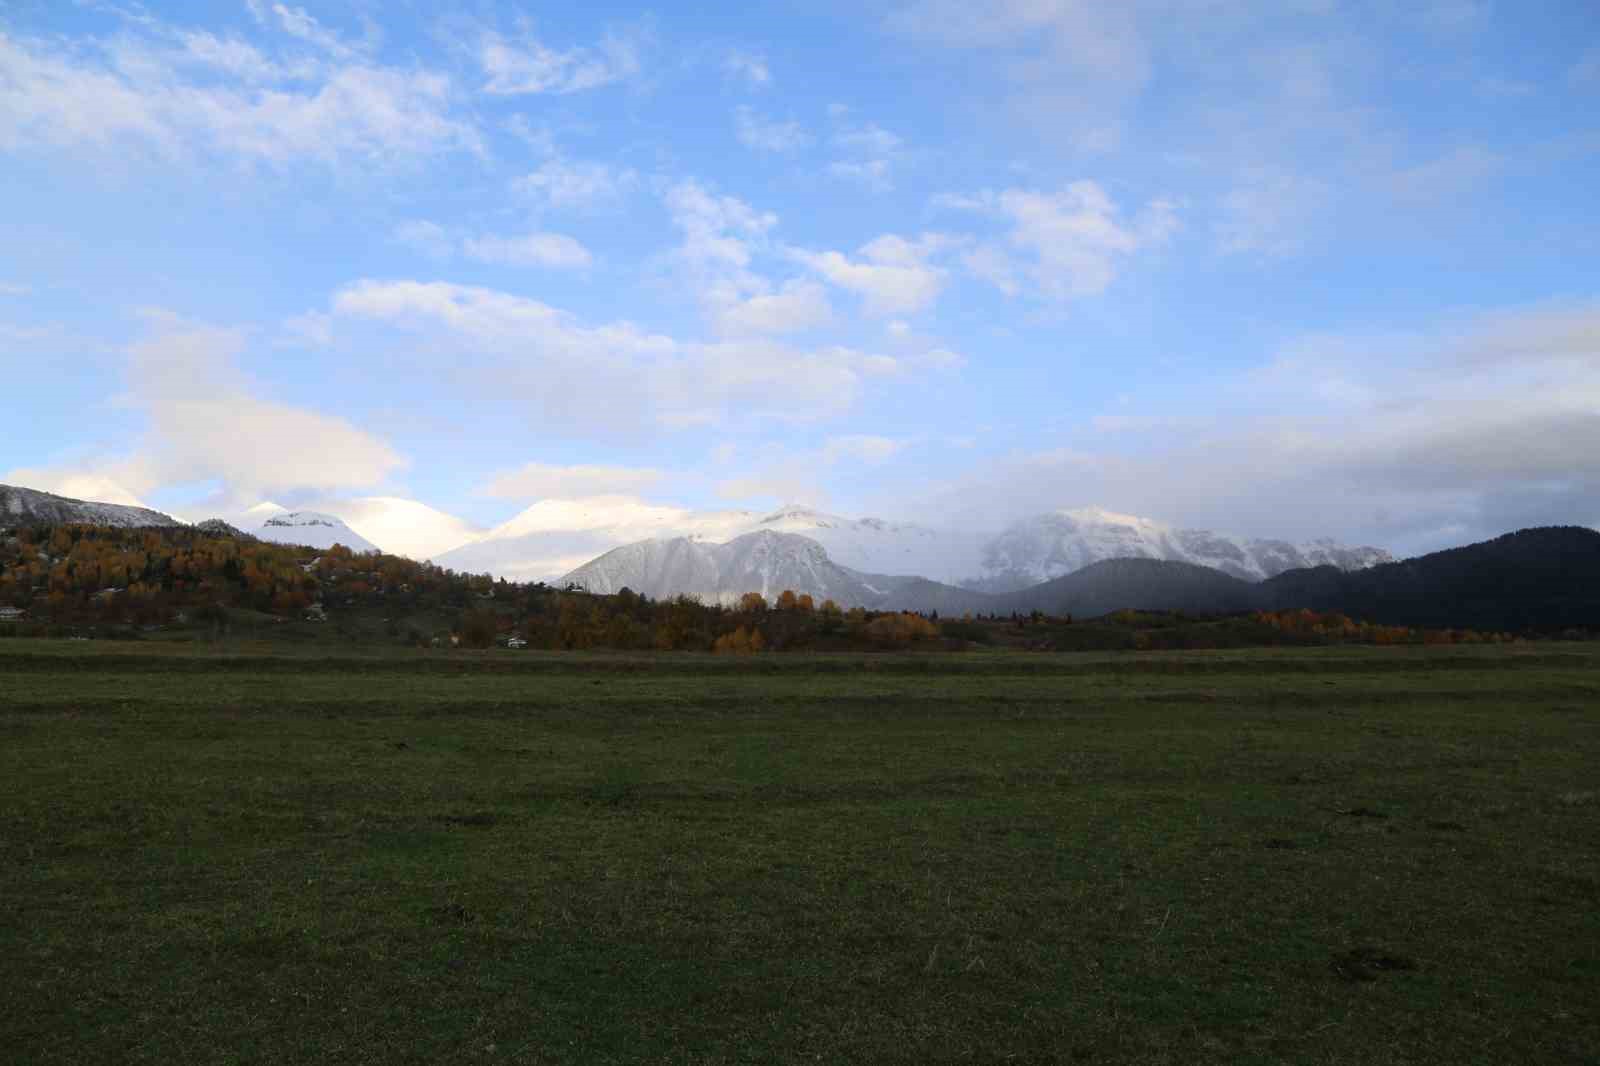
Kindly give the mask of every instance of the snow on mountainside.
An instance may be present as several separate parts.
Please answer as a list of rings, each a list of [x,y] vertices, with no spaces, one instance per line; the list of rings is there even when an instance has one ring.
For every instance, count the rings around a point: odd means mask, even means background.
[[[24,521],[43,523],[79,523],[131,528],[150,526],[180,526],[184,524],[171,516],[146,508],[73,499],[23,487],[0,485],[0,526],[17,525]]]
[[[433,557],[435,564],[460,572],[487,573],[513,581],[551,581],[613,549],[642,540],[679,537],[720,542],[744,532],[756,515],[741,511],[694,512],[681,508],[650,504],[627,496],[601,496],[584,498],[542,500],[474,540]]]
[[[358,497],[343,500],[310,501],[309,508],[326,513],[336,511],[357,534],[381,546],[383,551],[425,561],[437,554],[473,541],[482,535],[482,530],[455,516],[414,500],[398,497]]]
[[[1065,575],[1102,560],[1118,558],[1145,558],[1189,563],[1213,568],[1244,580],[1259,581],[1289,569],[1330,564],[1346,570],[1360,569],[1393,560],[1389,552],[1372,547],[1348,548],[1326,539],[1299,544],[1278,540],[1246,538],[1200,530],[1178,529],[1149,519],[1119,514],[1096,507],[1045,513],[1013,524],[985,545],[978,574],[959,583],[967,587],[992,592],[1010,592]]]
[[[763,516],[745,511],[698,512],[649,504],[630,497],[597,497],[588,499],[541,501],[474,542],[433,558],[443,567],[518,580],[553,580],[616,548],[644,540],[682,537],[715,544],[760,531],[803,535],[821,545],[833,563],[854,570],[883,575],[920,576],[934,581],[989,592],[1009,592],[1061,576],[1104,559],[1132,557],[1186,562],[1215,568],[1245,580],[1258,581],[1291,568],[1329,564],[1354,570],[1390,560],[1389,553],[1377,548],[1345,548],[1327,539],[1299,544],[1180,529],[1148,519],[1091,508],[1046,513],[1017,523],[998,533],[965,532],[872,518],[852,519],[792,506]]]
[[[356,553],[380,550],[376,546],[359,535],[337,516],[312,511],[281,512],[266,519],[254,533],[260,540],[325,549],[339,543]]]
[[[656,599],[685,594],[695,596],[706,602],[734,603],[747,592],[758,592],[773,601],[784,589],[811,595],[819,603],[829,598],[842,606],[888,606],[900,592],[900,583],[843,567],[832,561],[820,543],[796,534],[759,530],[718,545],[688,538],[646,540],[617,548],[564,576],[561,585],[574,585],[596,593],[614,593],[625,587]]]
[[[687,593],[708,602],[733,602],[748,591],[774,597],[785,589],[809,592],[820,599],[832,588],[844,592],[855,588],[853,576],[831,562],[821,546],[808,538],[768,530],[737,537],[725,544],[713,544],[685,537],[647,540],[620,547],[565,575],[562,585],[574,584],[596,593],[614,593],[625,587],[657,599]]]
[[[919,525],[872,518],[850,519],[798,507],[787,507],[761,518],[750,527],[752,531],[764,529],[802,535],[822,544],[831,560],[854,569],[889,575],[915,575],[953,585],[978,573],[985,537],[981,534],[935,529]]]

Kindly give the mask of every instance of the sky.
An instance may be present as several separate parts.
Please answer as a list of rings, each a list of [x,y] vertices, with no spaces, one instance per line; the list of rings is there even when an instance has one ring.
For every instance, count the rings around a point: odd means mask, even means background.
[[[700,510],[804,504],[836,512],[982,529],[1050,509],[1094,506],[1244,536],[1331,537],[1411,554],[1535,525],[1600,523],[1600,9],[1592,0],[1269,0],[926,0],[680,5],[229,0],[0,0],[0,369],[5,385],[0,481],[201,518],[265,502],[338,511],[377,498],[415,500],[481,530],[546,499],[623,498]]]

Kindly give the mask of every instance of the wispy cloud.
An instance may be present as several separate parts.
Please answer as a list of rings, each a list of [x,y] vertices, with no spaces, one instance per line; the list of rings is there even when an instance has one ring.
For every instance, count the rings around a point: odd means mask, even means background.
[[[926,234],[914,241],[894,235],[881,236],[862,246],[854,258],[837,251],[814,252],[803,249],[791,249],[789,255],[831,283],[862,296],[867,312],[876,315],[901,314],[923,310],[932,304],[945,284],[946,272],[929,261],[931,257],[949,245],[949,239],[939,234]]]
[[[485,495],[498,498],[525,500],[553,497],[562,498],[636,494],[660,482],[664,474],[658,469],[584,464],[563,466],[531,461],[520,467],[498,473],[478,491]]]
[[[760,115],[748,106],[742,105],[735,109],[735,123],[736,133],[741,143],[754,150],[784,154],[793,153],[810,145],[813,139],[798,122],[771,120]]]
[[[985,242],[974,247],[962,258],[970,273],[1012,294],[1026,286],[1045,298],[1057,301],[1096,295],[1107,289],[1134,254],[1163,246],[1180,227],[1177,205],[1169,199],[1150,200],[1133,219],[1124,219],[1118,206],[1097,182],[1081,179],[1053,192],[1017,187],[970,197],[946,196],[937,199],[934,206],[979,212],[999,220],[1009,227],[1005,243]]]
[[[192,64],[163,61],[166,47],[159,38],[82,42],[74,45],[12,37],[0,32],[0,75],[9,85],[5,107],[0,109],[0,148],[15,150],[131,147],[164,159],[213,156],[280,166],[304,160],[323,162],[385,162],[403,158],[481,149],[480,137],[470,121],[455,114],[450,79],[444,74],[355,62],[297,69],[272,65],[254,51],[207,37],[201,50],[191,38],[181,53],[245,73],[231,82],[198,76]]]
[[[765,88],[771,85],[773,80],[767,60],[764,55],[742,50],[734,50],[729,52],[724,60],[723,69],[728,76],[755,88]]]
[[[639,184],[639,175],[632,169],[604,162],[557,157],[545,161],[532,171],[515,179],[512,184],[513,191],[526,197],[538,206],[552,210],[590,210],[622,199]]]
[[[736,338],[711,342],[683,341],[621,321],[594,326],[539,301],[492,289],[435,282],[368,280],[349,285],[337,293],[330,309],[336,320],[386,323],[428,338],[429,351],[458,353],[457,377],[474,373],[544,431],[587,438],[637,438],[653,430],[815,419],[849,410],[869,380],[891,380],[909,369],[900,359],[837,345],[799,348],[760,338]]]
[[[563,50],[551,48],[534,35],[530,26],[525,26],[516,34],[510,37],[491,31],[485,31],[478,46],[478,60],[487,79],[482,86],[484,92],[493,95],[568,94],[596,89],[634,78],[641,73],[642,36],[637,30],[608,32],[595,46],[577,46]]]
[[[506,265],[566,269],[581,269],[591,265],[594,257],[583,244],[568,235],[544,232],[536,232],[524,235],[510,237],[489,235],[466,238],[462,246],[463,253],[469,258]]]

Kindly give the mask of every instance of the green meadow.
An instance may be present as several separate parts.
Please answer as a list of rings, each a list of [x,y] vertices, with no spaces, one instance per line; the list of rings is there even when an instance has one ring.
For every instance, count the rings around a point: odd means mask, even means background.
[[[1600,647],[1554,643],[1458,648],[1336,648],[1177,653],[705,657],[508,652],[302,653],[276,648],[0,641],[0,1061],[48,1063],[1577,1063],[1600,1061]]]

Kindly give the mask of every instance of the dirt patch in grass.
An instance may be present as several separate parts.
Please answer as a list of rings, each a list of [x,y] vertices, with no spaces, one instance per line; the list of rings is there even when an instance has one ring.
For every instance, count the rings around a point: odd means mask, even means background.
[[[1414,971],[1418,968],[1414,959],[1377,946],[1361,945],[1334,956],[1330,963],[1330,967],[1338,978],[1348,982],[1372,981],[1385,974]]]

